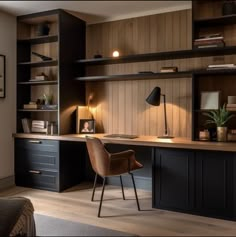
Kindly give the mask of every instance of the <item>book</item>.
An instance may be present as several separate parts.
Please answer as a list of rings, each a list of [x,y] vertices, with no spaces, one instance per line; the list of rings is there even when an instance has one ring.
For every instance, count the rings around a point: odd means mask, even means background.
[[[178,72],[178,68],[176,67],[162,67],[160,70],[161,73],[166,72]]]
[[[194,46],[201,45],[218,44],[222,44],[221,43],[225,45],[225,42],[222,40],[207,40],[205,41],[194,41]]]
[[[225,44],[223,43],[218,43],[214,44],[208,44],[194,45],[194,48],[199,48],[197,49],[202,48],[206,48],[221,47],[225,47]]]
[[[201,41],[204,42],[202,41],[213,40],[219,40],[219,39],[223,40],[225,38],[223,36],[219,36],[217,37],[213,37],[199,38],[194,40],[195,42],[199,42]]]
[[[227,111],[236,111],[236,108],[232,108],[234,107],[230,108],[226,108]]]

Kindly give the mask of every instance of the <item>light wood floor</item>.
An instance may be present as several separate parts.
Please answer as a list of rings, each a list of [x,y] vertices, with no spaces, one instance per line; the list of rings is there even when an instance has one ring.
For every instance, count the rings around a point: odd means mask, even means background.
[[[140,204],[142,211],[138,212],[134,196],[133,189],[125,188],[125,193],[128,200],[123,201],[120,187],[111,186],[107,186],[105,192],[103,205],[101,214],[104,218],[97,218],[98,201],[90,202],[91,194],[91,184],[84,183],[60,193],[38,190],[20,187],[16,187],[0,192],[0,196],[22,196],[30,198],[34,206],[36,213],[42,214],[59,218],[93,225],[121,231],[142,236],[181,236],[185,235],[206,236],[225,236],[227,235],[236,236],[236,222],[222,220],[167,211],[160,210],[151,208],[151,193],[143,190],[138,190]],[[95,196],[97,201],[100,196],[100,187]]]

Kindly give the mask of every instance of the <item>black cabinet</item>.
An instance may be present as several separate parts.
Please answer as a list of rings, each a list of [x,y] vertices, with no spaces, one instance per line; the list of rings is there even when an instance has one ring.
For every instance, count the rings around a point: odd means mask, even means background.
[[[178,149],[171,149],[157,148],[154,160],[153,169],[153,206],[156,208],[161,208],[173,210],[192,210],[194,203],[194,152],[186,150]]]
[[[228,152],[204,151],[196,151],[196,209],[202,214],[211,216],[228,217],[233,217],[233,164],[235,156],[234,153]]]
[[[43,139],[15,139],[15,181],[16,185],[34,188],[49,190],[58,192],[77,184],[84,179],[84,171],[85,145],[80,143],[49,140]]]

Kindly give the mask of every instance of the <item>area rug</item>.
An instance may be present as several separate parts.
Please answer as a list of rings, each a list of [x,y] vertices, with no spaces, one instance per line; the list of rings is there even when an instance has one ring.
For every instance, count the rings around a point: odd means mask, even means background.
[[[37,236],[135,236],[124,232],[117,231],[105,228],[98,227],[91,225],[75,222],[73,222],[65,220],[47,216],[38,214],[34,214],[36,226],[36,232]]]

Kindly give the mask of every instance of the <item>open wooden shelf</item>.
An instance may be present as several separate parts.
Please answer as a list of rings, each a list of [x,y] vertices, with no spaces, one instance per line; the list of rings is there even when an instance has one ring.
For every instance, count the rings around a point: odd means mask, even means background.
[[[25,39],[19,39],[18,38],[17,43],[29,43],[33,45],[35,44],[39,44],[48,43],[57,42],[58,40],[58,35],[48,35],[46,36],[42,36],[33,38]]]
[[[17,64],[20,66],[24,66],[39,67],[54,66],[58,65],[58,61],[56,60],[49,60],[47,61],[30,62],[23,62]]]
[[[197,49],[187,50],[175,51],[161,52],[155,53],[139,54],[133,55],[121,56],[118,58],[106,57],[108,58],[101,58],[85,59],[77,60],[76,63],[87,65],[104,65],[111,64],[128,63],[146,61],[153,61],[164,60],[177,59],[192,58],[201,57],[205,57],[221,55],[231,55],[236,54],[236,46],[225,46],[227,47],[215,48],[209,48]]]
[[[30,81],[20,82],[16,83],[19,85],[57,85],[58,83],[58,81],[56,80],[50,81],[46,81],[46,80],[44,81],[38,81],[34,82]]]
[[[225,25],[236,24],[236,15],[228,15],[224,16],[216,17],[212,18],[198,19],[193,22],[195,26],[200,27],[211,27],[209,26],[219,27],[219,25]]]

